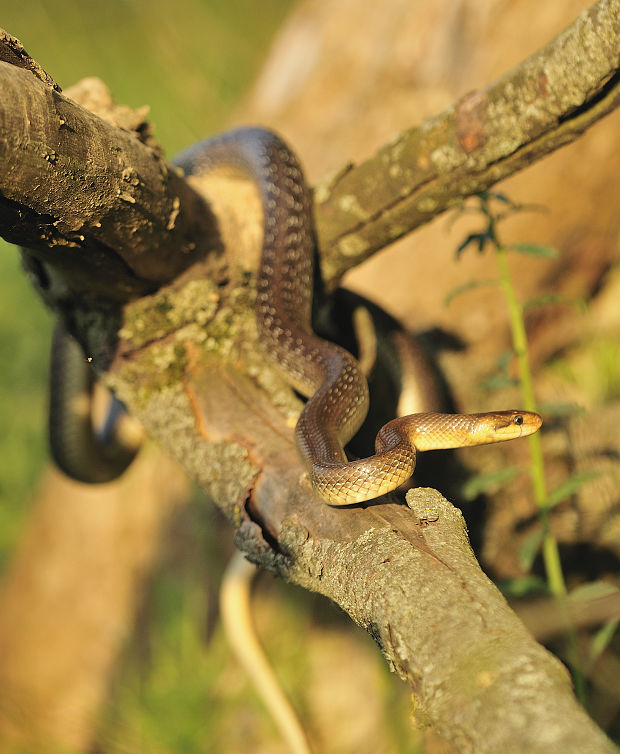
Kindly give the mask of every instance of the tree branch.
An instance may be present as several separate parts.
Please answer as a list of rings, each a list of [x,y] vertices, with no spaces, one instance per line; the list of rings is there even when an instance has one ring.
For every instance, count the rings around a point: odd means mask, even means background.
[[[160,153],[141,141],[149,139],[145,124],[138,120],[133,131],[121,129],[60,94],[56,86],[25,68],[1,61],[7,57],[5,44],[4,55],[0,55],[0,85],[3,95],[0,107],[0,160],[3,166],[0,190],[0,227],[6,240],[26,247],[62,272],[69,287],[93,299],[127,299],[168,281],[218,247],[213,219],[203,200],[185,183],[180,172],[167,166]],[[0,37],[0,51],[8,36]]]
[[[595,3],[558,37],[487,87],[471,92],[442,113],[405,132],[358,166],[347,166],[315,188],[315,215],[325,281],[334,287],[342,275],[380,249],[427,222],[466,197],[482,191],[572,141],[620,104],[620,1],[604,0]]]
[[[408,493],[409,510],[385,498],[381,504],[345,509],[327,508],[315,498],[299,463],[287,420],[256,384],[233,368],[218,363],[197,365],[189,359],[182,390],[154,394],[143,411],[157,437],[168,431],[167,443],[211,492],[237,527],[237,544],[254,561],[277,572],[286,579],[323,594],[336,602],[375,639],[393,670],[410,683],[417,702],[416,719],[421,725],[431,724],[460,750],[482,752],[614,751],[614,747],[595,726],[574,698],[566,668],[536,643],[480,569],[471,552],[461,514],[434,490],[417,489]],[[187,422],[187,410],[191,410],[196,420]]]

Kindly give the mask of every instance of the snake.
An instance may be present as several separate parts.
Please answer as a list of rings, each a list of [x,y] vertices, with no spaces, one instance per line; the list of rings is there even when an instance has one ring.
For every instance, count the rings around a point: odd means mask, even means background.
[[[541,417],[534,412],[514,410],[469,414],[422,413],[396,418],[383,426],[376,435],[374,456],[349,460],[344,447],[358,431],[368,411],[369,395],[366,379],[355,358],[343,348],[316,335],[312,328],[312,301],[316,247],[312,219],[312,197],[299,162],[293,152],[281,138],[271,130],[251,127],[230,131],[189,148],[175,160],[188,175],[224,167],[239,171],[255,183],[261,194],[264,227],[260,267],[258,272],[255,309],[260,341],[264,351],[277,366],[289,384],[308,399],[294,428],[296,444],[309,473],[312,486],[324,501],[333,506],[349,505],[369,501],[396,489],[412,475],[416,464],[416,452],[494,443],[526,436],[538,430],[542,423]]]
[[[50,360],[48,424],[49,442],[52,457],[55,463],[65,475],[79,482],[90,484],[98,484],[110,482],[121,476],[134,460],[142,438],[141,428],[135,423],[127,430],[128,415],[123,404],[111,395],[105,418],[100,427],[93,421],[95,375],[79,343],[67,330],[59,320],[54,327]]]
[[[259,339],[265,353],[292,387],[307,399],[295,427],[295,441],[315,492],[330,506],[344,506],[370,501],[396,489],[414,474],[417,452],[485,444],[520,438],[537,431],[543,419],[531,411],[507,410],[473,414],[420,413],[397,418],[384,425],[376,435],[374,455],[359,459],[348,459],[345,447],[360,427],[369,409],[369,393],[366,379],[356,359],[342,347],[318,336],[312,329],[312,310],[316,248],[312,214],[312,196],[297,157],[280,136],[266,128],[246,126],[194,144],[176,157],[174,162],[189,177],[220,169],[237,172],[258,186],[263,210],[263,239],[260,265],[257,273],[255,310]]]

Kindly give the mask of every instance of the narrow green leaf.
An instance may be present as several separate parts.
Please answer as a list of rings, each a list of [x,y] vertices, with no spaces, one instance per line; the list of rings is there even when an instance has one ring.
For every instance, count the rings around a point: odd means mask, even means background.
[[[589,601],[600,598],[605,597],[618,592],[618,588],[614,585],[608,582],[602,581],[596,581],[580,585],[570,592],[568,599],[578,601]]]
[[[560,418],[581,415],[585,413],[584,407],[578,404],[568,403],[545,403],[539,406],[541,413],[550,418],[553,417]]]
[[[549,246],[526,242],[509,245],[504,248],[508,251],[513,251],[535,257],[551,259],[555,259],[559,257],[559,253],[557,249]]]
[[[504,595],[519,597],[532,594],[548,594],[549,591],[546,582],[540,577],[533,575],[529,575],[519,578],[506,580],[498,583],[497,586]]]
[[[444,300],[444,305],[448,307],[454,298],[475,288],[493,286],[498,285],[499,281],[496,279],[483,279],[479,280],[473,280],[457,287],[448,293]]]
[[[587,303],[583,298],[565,296],[558,294],[543,294],[543,295],[526,300],[522,305],[522,310],[525,311],[533,308],[550,305],[555,305],[568,304],[583,312],[585,312],[587,308]]]
[[[544,506],[547,508],[551,508],[573,495],[585,484],[600,476],[602,472],[587,471],[575,474],[568,479],[552,492],[548,496]]]
[[[506,373],[515,354],[514,349],[508,349],[499,356],[497,360],[498,371],[502,373]]]
[[[485,196],[491,199],[494,199],[500,202],[508,205],[514,208],[516,206],[514,203],[507,195],[500,192],[486,192]]]
[[[591,602],[597,599],[608,597],[618,593],[618,588],[609,582],[597,581],[581,585],[573,590],[569,595],[569,600],[574,603],[579,602]],[[588,661],[590,666],[594,663],[607,647],[612,639],[617,629],[620,622],[620,618],[613,618],[608,620],[594,636],[590,644],[588,651]]]
[[[497,488],[517,476],[522,470],[518,467],[514,466],[504,468],[485,474],[476,475],[468,479],[462,487],[461,491],[464,497],[468,500],[472,500],[479,495],[492,489]]]
[[[591,642],[588,653],[588,658],[591,665],[596,661],[609,645],[620,623],[620,619],[611,619],[604,624],[594,636]]]
[[[506,375],[495,375],[479,384],[481,389],[489,391],[492,390],[496,390],[519,385],[519,380],[516,378],[512,378]]]
[[[493,200],[505,205],[510,210],[501,215],[495,214],[496,219],[499,219],[535,206],[533,205],[525,205],[515,202],[505,194],[500,192],[490,191],[480,195],[487,204]]]
[[[543,533],[542,529],[537,529],[527,536],[523,542],[518,555],[518,561],[523,570],[529,571],[532,566],[540,548],[543,538]]]
[[[479,252],[483,251],[486,244],[492,241],[492,240],[487,230],[469,234],[461,244],[457,247],[456,256],[459,257],[466,248],[471,245],[476,245]]]

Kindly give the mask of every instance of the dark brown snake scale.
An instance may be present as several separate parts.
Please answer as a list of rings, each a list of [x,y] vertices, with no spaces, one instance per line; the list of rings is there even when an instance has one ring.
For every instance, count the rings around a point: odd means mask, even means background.
[[[357,362],[345,349],[315,336],[311,326],[314,243],[311,212],[312,202],[301,168],[294,154],[276,134],[260,128],[243,128],[196,144],[177,157],[175,163],[190,175],[220,168],[236,170],[255,182],[261,194],[264,217],[264,234],[261,262],[257,277],[256,313],[260,340],[266,354],[274,361],[289,383],[308,399],[297,424],[295,433],[298,449],[308,468],[312,484],[320,496],[331,505],[346,505],[370,500],[396,488],[410,477],[415,467],[417,451],[497,442],[536,432],[542,421],[539,415],[521,411],[504,411],[472,415],[416,414],[391,421],[378,432],[374,456],[348,461],[344,448],[360,427],[368,410],[368,386]]]

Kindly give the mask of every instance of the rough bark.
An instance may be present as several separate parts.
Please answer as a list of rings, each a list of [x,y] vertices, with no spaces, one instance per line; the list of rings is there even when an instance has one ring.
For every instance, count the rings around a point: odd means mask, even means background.
[[[20,139],[2,141],[6,157],[29,168],[12,182],[22,190],[7,197],[4,183],[1,222],[5,237],[33,248],[46,265],[61,270],[68,284],[61,301],[103,376],[144,424],[210,493],[238,529],[238,542],[251,558],[296,582],[330,596],[376,639],[394,670],[409,681],[429,722],[463,751],[613,751],[612,746],[577,706],[565,670],[531,639],[473,560],[458,514],[434,490],[410,494],[410,511],[391,501],[345,510],[326,509],[314,496],[294,449],[291,429],[299,406],[273,369],[265,363],[257,347],[246,261],[229,259],[225,272],[219,257],[211,279],[203,277],[211,258],[180,277],[174,277],[208,249],[195,253],[191,233],[205,230],[203,201],[160,164],[151,176],[165,200],[150,203],[148,178],[137,170],[136,185],[146,189],[122,199],[125,170],[159,160],[146,146],[82,112],[34,75],[9,64],[0,65],[15,99],[4,98],[4,125],[19,129]],[[454,162],[444,158],[440,167],[463,178],[461,194],[475,193],[523,164],[515,155],[531,147],[529,160],[565,142],[561,122],[570,121],[578,100],[583,107],[592,88],[600,93],[600,116],[612,107],[618,92],[602,84],[617,72],[617,58],[603,75],[598,67],[582,89],[544,124],[525,131],[524,142],[499,152],[486,146],[503,143],[498,133],[481,138],[484,106],[477,96],[460,104],[449,141],[460,155]],[[383,221],[396,196],[415,194],[416,174],[442,143],[423,143],[391,171],[374,174],[379,185],[397,183],[382,206],[355,221],[358,238],[362,227],[374,234],[371,250],[408,230]],[[100,155],[99,134],[117,149],[115,164],[101,162],[98,169],[111,171],[115,179],[105,187],[107,212],[91,212],[87,227],[80,215],[78,226],[59,188],[79,174],[78,186],[90,187],[86,156]],[[170,283],[114,312],[71,298],[91,282],[100,298],[106,291],[97,285],[102,269],[110,282],[120,278],[111,300],[126,299],[166,280]],[[342,210],[352,192],[345,182],[369,174],[366,164],[317,192],[319,238],[338,185],[346,190],[334,206]],[[576,27],[588,30],[594,23],[618,35],[617,2],[600,2]],[[236,223],[249,218],[233,184],[228,217],[220,214],[222,239],[244,238]],[[190,250],[178,263],[172,252],[170,211],[175,206],[187,215],[187,231],[180,232],[180,248]],[[9,115],[23,99],[43,120],[31,135]],[[495,87],[490,102],[507,102],[506,94],[530,69],[528,64]],[[437,184],[443,199],[421,209],[426,220],[451,202],[451,187],[437,174]],[[342,272],[343,266],[327,247],[322,263],[330,283]],[[156,233],[141,225],[141,217],[160,217]],[[498,119],[506,140],[513,131],[513,118]],[[259,224],[252,197],[246,197],[250,223]],[[351,214],[348,210],[333,238],[345,233]],[[30,190],[39,184],[46,193],[42,204]],[[69,168],[78,144],[79,169]],[[433,121],[416,133],[433,132]],[[64,133],[66,122],[79,139]],[[19,91],[8,83],[19,80]]]
[[[26,69],[0,61],[0,86],[2,90],[0,157],[3,166],[0,207],[1,234],[8,241],[28,248],[62,272],[67,285],[87,299],[120,300],[143,293],[170,279],[215,249],[213,220],[202,199],[193,192],[178,172],[164,161],[159,151],[148,145],[148,130],[138,114],[132,130],[125,130],[90,112]]]

